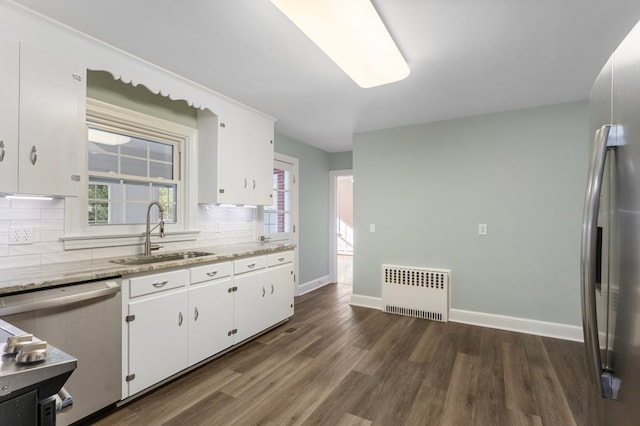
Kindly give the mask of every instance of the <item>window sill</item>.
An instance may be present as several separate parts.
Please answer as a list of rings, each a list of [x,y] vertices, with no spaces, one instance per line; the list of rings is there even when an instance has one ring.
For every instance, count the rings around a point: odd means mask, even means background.
[[[129,234],[89,235],[66,235],[61,238],[65,251],[70,250],[88,249],[123,246],[138,245],[144,244],[144,233],[140,234]],[[200,231],[196,230],[188,230],[184,231],[167,232],[161,241],[167,243],[191,241],[195,241]],[[158,242],[157,232],[151,235],[154,242]]]

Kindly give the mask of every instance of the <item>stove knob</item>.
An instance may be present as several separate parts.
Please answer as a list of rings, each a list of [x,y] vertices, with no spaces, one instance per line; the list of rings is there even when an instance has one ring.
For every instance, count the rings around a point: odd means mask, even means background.
[[[23,334],[25,335],[10,336],[7,340],[4,350],[5,353],[13,354],[17,354],[21,349],[24,344],[32,342],[33,338],[33,334]]]
[[[16,357],[16,363],[23,363],[27,364],[42,361],[46,358],[47,342],[45,341],[39,341],[37,342],[32,342],[24,344],[22,348]]]

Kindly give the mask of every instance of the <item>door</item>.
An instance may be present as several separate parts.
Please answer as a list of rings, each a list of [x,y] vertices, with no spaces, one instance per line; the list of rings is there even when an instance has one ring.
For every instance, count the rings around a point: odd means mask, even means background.
[[[330,194],[331,234],[332,236],[330,240],[331,247],[330,268],[332,282],[347,284],[351,285],[353,282],[353,257],[354,253],[353,234],[353,174],[352,170],[335,170],[330,172]]]
[[[233,345],[233,336],[229,333],[233,328],[233,293],[228,291],[232,284],[232,278],[228,278],[192,285],[189,290],[189,365],[194,364],[219,352]]]
[[[636,26],[612,56],[594,84],[590,99],[590,111],[591,129],[594,140],[584,212],[582,256],[582,307],[587,366],[591,385],[587,396],[588,423],[592,425],[635,425],[640,415],[640,353],[640,305],[638,297],[640,293],[640,264],[638,260],[640,243],[640,120],[640,26]],[[596,218],[601,229],[602,251],[600,272],[596,267],[597,247]]]
[[[349,175],[337,177],[337,197],[336,201],[338,218],[337,216],[337,282],[344,284],[353,284],[353,176]]]
[[[234,277],[234,286],[238,288],[234,293],[234,327],[237,331],[234,337],[234,345],[252,336],[268,327],[268,305],[267,296],[270,289],[270,277],[267,268],[259,271],[242,274]]]
[[[0,191],[12,193],[17,192],[18,166],[18,133],[19,89],[19,46],[18,42],[3,39],[0,42],[0,59],[3,63],[0,67],[0,108]]]
[[[640,160],[640,80],[640,26],[637,26],[617,50],[614,56],[613,69],[613,121],[616,140],[615,159],[612,163],[615,177],[615,193],[616,229],[613,234],[611,250],[611,269],[614,276],[610,285],[609,318],[609,334],[613,336],[613,343],[610,369],[615,377],[621,380],[620,391],[616,398],[607,400],[607,424],[616,425],[637,424],[640,414],[640,351],[640,305],[638,299],[640,292],[640,264],[638,260],[640,249]]]
[[[72,60],[66,57],[25,44],[20,45],[20,85],[19,128],[20,147],[18,164],[19,172],[19,188],[20,193],[78,196],[85,184],[80,182],[80,153],[84,152],[82,134],[85,115],[85,71]]]
[[[264,207],[264,226],[263,230],[265,239],[271,242],[288,243],[293,243],[296,224],[296,213],[294,208],[297,204],[295,187],[296,183],[295,164],[291,161],[287,161],[280,159],[274,160],[273,175],[273,201],[271,205]]]
[[[180,371],[188,366],[188,322],[186,316],[188,305],[187,289],[174,293],[162,293],[130,302],[128,306],[128,315],[136,318],[128,323],[129,329],[129,375],[136,375],[133,379],[129,381],[129,397],[134,394]]]

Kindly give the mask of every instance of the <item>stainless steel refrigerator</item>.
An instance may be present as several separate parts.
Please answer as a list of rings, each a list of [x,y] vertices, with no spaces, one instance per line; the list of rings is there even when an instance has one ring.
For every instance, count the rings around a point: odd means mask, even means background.
[[[590,95],[590,128],[594,139],[585,202],[582,236],[582,319],[589,380],[586,405],[590,425],[640,425],[640,24],[638,24],[614,52],[595,82]]]

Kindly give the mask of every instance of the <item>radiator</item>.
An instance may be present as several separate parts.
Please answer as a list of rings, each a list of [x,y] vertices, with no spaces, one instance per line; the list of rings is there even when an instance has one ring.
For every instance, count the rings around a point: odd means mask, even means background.
[[[448,317],[450,300],[451,270],[405,266],[382,264],[382,293],[383,311],[385,312],[445,322],[448,321]]]

